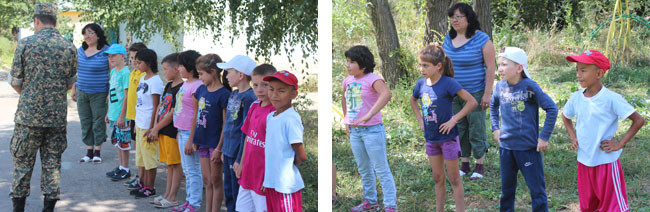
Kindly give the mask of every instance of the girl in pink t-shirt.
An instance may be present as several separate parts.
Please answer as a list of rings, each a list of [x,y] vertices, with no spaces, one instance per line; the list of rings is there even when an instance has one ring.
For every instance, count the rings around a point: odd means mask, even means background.
[[[236,201],[236,209],[239,211],[267,211],[266,199],[262,185],[264,180],[265,160],[265,148],[266,122],[268,114],[276,110],[271,103],[267,94],[269,81],[263,81],[264,77],[276,73],[276,68],[266,63],[258,66],[253,70],[252,75],[253,91],[258,99],[252,103],[241,129],[246,136],[241,163],[243,165],[234,167],[236,176],[239,178],[240,189]]]
[[[350,134],[350,143],[362,180],[364,199],[363,203],[351,209],[352,212],[359,211],[378,210],[380,207],[377,201],[375,172],[380,180],[384,196],[383,200],[385,211],[396,211],[396,190],[394,180],[387,161],[385,129],[383,125],[380,111],[390,100],[391,94],[382,78],[372,72],[375,65],[373,55],[366,46],[354,46],[345,52],[347,64],[348,77],[343,82],[343,93],[342,103],[345,116],[344,121]]]

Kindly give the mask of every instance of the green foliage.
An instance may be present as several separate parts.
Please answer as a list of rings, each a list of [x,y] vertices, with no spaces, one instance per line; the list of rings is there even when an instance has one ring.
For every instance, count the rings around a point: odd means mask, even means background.
[[[315,53],[317,49],[317,1],[251,1],[232,0],[224,1],[201,0],[189,1],[163,0],[140,1],[118,0],[114,1],[92,0],[72,0],[78,10],[83,11],[86,19],[103,24],[109,28],[114,28],[121,24],[126,22],[126,30],[136,37],[146,41],[156,33],[161,33],[165,39],[171,42],[176,42],[175,38],[185,29],[196,30],[205,30],[215,33],[213,39],[218,42],[222,36],[221,31],[228,30],[232,32],[231,40],[240,35],[245,35],[248,41],[246,50],[266,59],[273,55],[284,52],[290,57],[293,52],[292,46],[299,46],[305,53],[305,58]]]
[[[16,42],[14,42],[5,37],[0,36],[0,66],[8,66],[10,67],[13,60],[14,55],[14,51],[16,47]]]
[[[318,211],[318,196],[317,198],[318,190],[318,155],[317,146],[318,148],[317,113],[313,110],[300,110],[297,110],[300,115],[303,122],[304,132],[304,146],[307,153],[307,161],[300,165],[299,169],[305,183],[305,187],[302,191],[303,198],[303,207],[304,211]]]

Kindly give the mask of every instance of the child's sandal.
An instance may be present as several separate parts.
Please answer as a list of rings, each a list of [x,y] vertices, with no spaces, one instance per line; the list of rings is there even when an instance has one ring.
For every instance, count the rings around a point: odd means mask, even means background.
[[[151,204],[159,204],[162,199],[164,199],[162,195],[160,195],[154,198],[150,201],[148,202]]]
[[[154,204],[154,207],[159,208],[167,208],[172,207],[178,205],[178,202],[171,202],[163,198],[158,204]]]

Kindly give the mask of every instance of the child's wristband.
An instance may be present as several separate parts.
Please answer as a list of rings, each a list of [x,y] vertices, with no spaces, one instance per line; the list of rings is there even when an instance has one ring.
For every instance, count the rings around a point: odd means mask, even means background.
[[[457,120],[453,117],[455,116],[452,116],[451,119],[454,123],[455,124],[457,124]]]

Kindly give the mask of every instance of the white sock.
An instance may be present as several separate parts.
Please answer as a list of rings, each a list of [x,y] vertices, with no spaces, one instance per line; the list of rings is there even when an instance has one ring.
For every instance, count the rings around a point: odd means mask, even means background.
[[[128,168],[122,167],[124,166],[119,166],[120,169],[125,171],[128,172],[129,172],[130,169]]]

